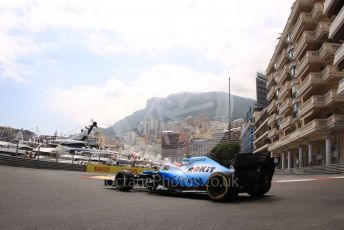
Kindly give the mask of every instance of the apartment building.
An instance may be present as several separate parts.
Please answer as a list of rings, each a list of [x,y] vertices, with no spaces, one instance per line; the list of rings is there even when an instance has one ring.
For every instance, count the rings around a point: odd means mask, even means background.
[[[263,108],[267,107],[268,103],[267,98],[267,93],[268,93],[266,85],[267,81],[267,77],[261,73],[257,72],[256,81],[256,96],[257,100],[255,106],[257,108]]]
[[[197,139],[193,139],[190,145],[189,152],[190,155],[193,156],[204,156],[211,152],[211,151],[216,145],[214,141],[212,139],[196,138]]]
[[[163,159],[168,158],[173,161],[177,161],[183,158],[185,154],[185,143],[181,141],[180,137],[180,133],[175,132],[171,131],[163,131],[162,133],[161,150],[161,154]]]
[[[344,73],[341,68],[343,57],[343,46],[340,42],[343,31],[343,1],[306,0],[297,0],[293,4],[289,18],[274,52],[266,71],[268,78],[267,84],[268,90],[268,103],[266,120],[261,122],[268,122],[268,131],[267,135],[269,140],[268,149],[272,154],[281,157],[281,169],[288,169],[313,165],[319,165],[343,162],[344,158],[344,97],[340,92],[339,84],[343,81]]]
[[[240,138],[241,142],[241,152],[245,153],[249,153],[253,151],[254,131],[254,120],[252,108],[250,107],[246,115],[245,124],[243,125]]]
[[[266,108],[269,104],[267,100],[267,77],[261,73],[257,73],[256,80],[256,93],[257,101],[254,109],[252,112],[252,119],[254,122],[252,129],[254,134],[252,139],[253,143],[253,153],[258,154],[266,154],[268,149],[268,135],[267,116],[268,118],[267,108]],[[243,148],[242,151],[246,151]]]
[[[254,149],[253,153],[256,154],[266,154],[268,151],[268,146],[269,142],[268,135],[268,124],[267,126],[268,118],[268,108],[261,109],[256,107],[254,117],[255,122],[254,127],[254,140],[253,145],[254,143]]]
[[[329,38],[336,42],[340,43],[341,44],[340,48],[336,51],[334,59],[334,64],[338,69],[343,71],[344,67],[344,1],[338,0],[326,0],[324,4],[324,13],[327,17],[331,18],[335,18],[334,19],[330,26],[329,33]],[[344,95],[344,78],[342,78],[339,83],[338,90],[338,94],[340,95]]]

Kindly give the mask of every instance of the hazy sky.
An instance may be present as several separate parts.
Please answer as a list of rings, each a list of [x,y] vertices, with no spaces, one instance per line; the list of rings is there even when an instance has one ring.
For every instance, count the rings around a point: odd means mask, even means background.
[[[18,128],[34,129],[39,126],[41,133],[52,134],[55,130],[68,132],[94,119],[102,126],[107,126],[139,109],[143,108],[147,99],[154,96],[165,97],[170,94],[184,91],[201,92],[218,90],[227,91],[227,78],[231,77],[232,93],[238,95],[255,99],[255,76],[257,71],[264,71],[271,57],[275,46],[287,20],[293,0],[196,0],[130,0],[112,1],[64,0],[58,1],[40,0],[34,1],[0,0],[0,125],[7,125]]]

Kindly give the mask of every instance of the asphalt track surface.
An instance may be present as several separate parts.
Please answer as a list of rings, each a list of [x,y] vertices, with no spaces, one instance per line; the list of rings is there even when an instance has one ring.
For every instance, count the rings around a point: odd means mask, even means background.
[[[333,176],[275,176],[271,191],[262,199],[254,199],[242,193],[237,200],[226,203],[219,203],[211,201],[205,194],[159,194],[140,191],[123,192],[104,188],[102,180],[92,178],[92,174],[76,172],[19,168],[0,166],[0,229],[144,229],[252,229],[344,229],[344,177],[334,179]]]

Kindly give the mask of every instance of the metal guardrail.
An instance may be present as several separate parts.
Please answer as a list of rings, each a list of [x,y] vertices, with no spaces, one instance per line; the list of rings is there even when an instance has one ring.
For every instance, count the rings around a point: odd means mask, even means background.
[[[10,166],[17,167],[33,168],[40,169],[64,170],[71,171],[80,171],[85,172],[86,170],[86,165],[69,164],[65,163],[60,163],[45,161],[30,159],[23,158],[12,156],[10,156],[0,155],[0,165]]]
[[[344,164],[340,163],[336,164],[325,165],[311,166],[299,168],[284,169],[276,169],[276,174],[282,175],[287,174],[305,175],[309,175],[328,174],[340,174],[344,173]]]

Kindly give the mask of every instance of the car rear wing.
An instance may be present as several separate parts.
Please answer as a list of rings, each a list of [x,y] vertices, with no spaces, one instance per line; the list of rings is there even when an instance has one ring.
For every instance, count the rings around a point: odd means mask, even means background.
[[[258,155],[250,153],[241,153],[236,156],[236,157],[234,166],[236,170],[241,170],[257,168],[257,167],[262,166],[266,168],[274,168],[278,165],[280,160],[279,157],[272,157],[269,155]]]

